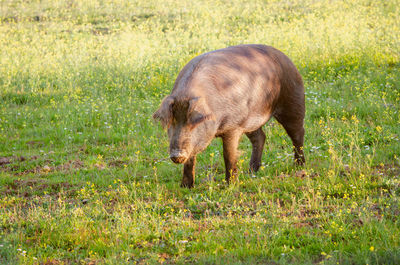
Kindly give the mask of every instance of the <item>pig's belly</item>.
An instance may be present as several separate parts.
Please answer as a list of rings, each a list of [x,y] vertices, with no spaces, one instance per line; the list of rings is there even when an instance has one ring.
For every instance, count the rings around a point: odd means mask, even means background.
[[[258,129],[266,123],[268,122],[271,117],[271,113],[269,112],[265,114],[263,114],[249,115],[249,116],[241,126],[243,130],[244,133],[250,132],[254,131]]]

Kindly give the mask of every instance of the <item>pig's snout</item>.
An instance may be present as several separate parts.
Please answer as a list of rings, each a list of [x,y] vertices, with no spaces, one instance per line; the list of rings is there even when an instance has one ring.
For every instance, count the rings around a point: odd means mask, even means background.
[[[184,163],[187,159],[187,155],[184,151],[178,150],[173,150],[172,152],[171,150],[170,156],[171,160],[175,163],[179,164]]]

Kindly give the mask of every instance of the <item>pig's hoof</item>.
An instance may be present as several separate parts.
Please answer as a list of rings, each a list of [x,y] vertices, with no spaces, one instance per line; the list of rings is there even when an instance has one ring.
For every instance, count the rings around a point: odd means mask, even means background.
[[[249,174],[253,174],[253,175],[257,173],[258,172],[260,167],[256,168],[258,169],[250,168],[249,168],[248,172]]]
[[[305,159],[303,158],[296,158],[295,161],[296,166],[304,166],[305,164]]]
[[[250,173],[255,173],[259,171],[261,164],[262,163],[250,163],[249,172]]]
[[[233,183],[237,182],[238,178],[236,175],[232,175],[234,176],[227,177],[225,178],[226,182],[228,185]]]
[[[193,181],[185,180],[186,179],[182,180],[181,185],[181,187],[186,188],[193,188],[194,184],[193,185]]]

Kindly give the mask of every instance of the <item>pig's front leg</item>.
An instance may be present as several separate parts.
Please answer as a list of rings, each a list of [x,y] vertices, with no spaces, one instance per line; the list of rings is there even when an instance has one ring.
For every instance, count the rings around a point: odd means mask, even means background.
[[[181,185],[183,187],[191,188],[194,186],[195,176],[195,172],[196,156],[192,156],[184,163],[183,176],[183,177]]]
[[[226,171],[226,179],[227,183],[230,183],[231,179],[233,182],[237,177],[237,150],[241,134],[242,133],[238,131],[234,131],[232,132],[226,133],[222,135],[223,147],[223,153]]]

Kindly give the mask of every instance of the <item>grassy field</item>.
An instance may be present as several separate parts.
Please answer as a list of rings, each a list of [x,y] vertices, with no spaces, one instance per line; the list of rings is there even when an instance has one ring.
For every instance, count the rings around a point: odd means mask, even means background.
[[[0,0],[0,264],[9,264],[231,264],[400,264],[400,0],[314,1],[297,0],[289,1],[190,1],[32,0],[28,1]],[[182,167],[174,164],[168,159],[168,140],[166,134],[151,117],[163,97],[168,94],[180,69],[193,57],[207,51],[242,43],[259,43],[271,45],[286,53],[298,67],[303,77],[306,90],[305,152],[307,163],[303,169],[294,167],[290,140],[280,125],[273,119],[264,127],[267,137],[262,169],[254,176],[247,173],[251,149],[249,140],[244,136],[241,142],[240,172],[239,181],[231,185],[225,184],[221,142],[218,138],[199,156],[195,188],[191,190],[179,187]]]

